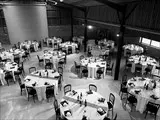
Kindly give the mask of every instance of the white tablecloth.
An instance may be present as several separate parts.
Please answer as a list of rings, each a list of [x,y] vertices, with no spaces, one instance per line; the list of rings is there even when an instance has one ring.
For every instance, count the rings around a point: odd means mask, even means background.
[[[2,60],[7,59],[11,59],[12,63],[14,60],[14,55],[17,55],[18,54],[20,58],[20,61],[22,61],[22,54],[23,56],[25,52],[24,51],[24,50],[17,49],[15,50],[10,49],[10,50],[2,52],[1,54],[0,52],[0,58],[1,56]]]
[[[62,40],[63,39],[54,37],[52,38],[48,38],[46,39],[47,45],[48,47],[50,42],[51,42],[53,46],[54,43],[60,44],[62,41]]]
[[[78,45],[76,43],[67,42],[60,44],[61,47],[65,47],[68,52],[68,47],[71,46],[72,48],[72,53],[75,53],[76,52],[76,48],[78,48]]]
[[[142,63],[142,75],[145,71],[145,68],[149,65],[147,64],[153,65],[152,71],[154,71],[157,64],[157,61],[153,58],[147,56],[141,55],[137,56],[139,55],[134,55],[136,56],[132,56],[129,58],[130,59],[128,60],[132,62],[132,66],[131,71],[133,74],[135,71],[135,64],[139,63],[139,61],[141,65]]]
[[[140,80],[143,78],[139,77],[135,77],[135,81],[136,80],[135,82],[133,78],[132,78],[128,80],[127,84],[129,92],[133,94],[137,97],[137,101],[136,110],[140,112],[141,113],[143,113],[145,111],[146,107],[146,105],[148,102],[149,101],[159,104],[160,104],[160,85],[160,81],[156,81],[156,85],[157,84],[155,89],[151,90],[148,90],[144,89],[144,85],[149,83],[152,80],[148,78],[145,78],[145,80]],[[153,94],[159,98],[159,99],[155,100],[149,96],[153,95]],[[140,90],[142,91],[138,94],[135,93],[135,90]],[[129,83],[132,83],[136,86],[132,87],[130,86]],[[160,108],[157,114],[158,115],[160,115]]]
[[[63,98],[61,101],[67,100],[68,103],[69,104],[63,107],[60,103],[60,109],[63,116],[65,116],[64,113],[64,111],[69,110],[67,109],[71,110],[72,115],[70,116],[65,117],[69,120],[82,120],[83,115],[88,116],[86,117],[90,119],[88,120],[103,120],[106,115],[108,111],[108,105],[106,99],[103,104],[103,102],[99,102],[98,100],[99,98],[103,98],[99,93],[95,92],[92,93],[94,94],[89,94],[85,93],[88,91],[85,89],[79,89],[74,91],[78,92],[73,97],[72,92],[71,92],[67,94]],[[81,94],[79,93],[82,93],[82,100],[85,101],[86,99],[87,103],[87,105],[85,108],[84,104],[80,107],[81,106],[77,103],[76,99],[77,101],[77,96]],[[104,109],[106,113],[102,115],[100,115],[97,111],[98,108],[102,108]]]
[[[100,49],[99,47],[95,46],[93,48],[92,46],[91,53],[93,56],[94,57],[98,57],[100,55],[105,55],[103,54],[109,55],[109,51],[111,50],[107,49]]]
[[[112,50],[114,47],[114,41],[110,40],[103,39],[99,41],[98,42],[99,46],[101,43],[108,47],[109,46],[111,46]]]
[[[125,45],[123,46],[124,50],[124,56],[126,56],[126,52],[128,48],[131,52],[131,55],[137,54],[138,52],[138,54],[143,53],[144,49],[140,46],[132,44],[127,44],[129,45]]]
[[[55,95],[58,94],[58,79],[54,78],[55,76],[59,76],[59,73],[57,72],[51,73],[55,70],[47,70],[48,72],[48,79],[46,76],[47,72],[46,74],[45,70],[40,70],[37,72],[38,71],[31,73],[33,74],[28,75],[25,77],[25,81],[24,82],[25,86],[32,87],[34,86],[31,85],[34,84],[36,81],[36,86],[33,87],[35,88],[37,93],[38,99],[39,101],[44,100],[46,100],[46,87],[49,86],[54,85],[54,90],[55,94],[54,92]],[[44,77],[39,77],[39,72],[41,72],[41,75]],[[44,85],[46,82],[50,84],[51,85]],[[30,81],[27,81],[27,79],[30,79]]]
[[[29,42],[24,42],[20,44],[20,49],[22,49],[24,45],[27,49],[30,49],[31,43],[34,47],[34,50],[37,51],[38,51],[39,42],[38,44],[38,42],[34,42],[28,41]]]
[[[100,58],[91,57],[89,58],[85,58],[81,60],[81,64],[82,66],[86,66],[87,64],[88,72],[88,77],[91,78],[97,78],[97,74],[96,73],[99,67],[104,67],[104,75],[105,77],[106,69],[106,61],[102,61],[102,59]],[[96,63],[95,61],[96,58]],[[90,60],[90,64],[89,62]]]
[[[83,44],[84,36],[80,36],[82,37],[74,37],[72,38],[73,42],[74,42],[78,41],[81,45]]]
[[[53,64],[54,65],[54,69],[56,69],[58,65],[59,60],[63,58],[65,58],[65,53],[64,52],[56,51],[48,51],[46,54],[45,52],[43,56],[40,57],[44,59],[44,64],[45,66],[45,61],[46,59],[50,59],[50,60]]]

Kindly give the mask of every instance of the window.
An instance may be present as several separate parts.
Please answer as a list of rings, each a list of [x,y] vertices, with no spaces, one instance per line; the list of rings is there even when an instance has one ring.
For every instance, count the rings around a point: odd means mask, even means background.
[[[160,48],[160,42],[159,42],[152,40],[151,45],[151,46]]]
[[[150,45],[151,40],[146,38],[142,38],[142,43],[145,44]]]

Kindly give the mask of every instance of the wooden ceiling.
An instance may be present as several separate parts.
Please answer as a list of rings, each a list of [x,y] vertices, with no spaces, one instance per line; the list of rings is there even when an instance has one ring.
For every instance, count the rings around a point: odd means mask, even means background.
[[[85,7],[90,6],[105,5],[95,0],[63,0],[64,3],[71,4],[77,6]],[[103,1],[107,1],[119,4],[123,4],[130,3],[138,1],[142,1],[140,0],[105,0]]]

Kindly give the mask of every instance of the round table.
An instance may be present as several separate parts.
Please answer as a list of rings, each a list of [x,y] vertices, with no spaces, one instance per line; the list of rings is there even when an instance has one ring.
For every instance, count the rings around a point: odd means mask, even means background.
[[[61,48],[62,47],[66,48],[66,49],[68,53],[68,47],[71,46],[72,48],[72,53],[75,53],[76,52],[76,48],[78,48],[78,45],[76,43],[71,42],[67,42],[59,44]]]
[[[89,58],[85,58],[81,60],[81,64],[82,66],[86,66],[87,64],[88,72],[88,78],[97,78],[97,74],[96,73],[99,67],[104,67],[104,75],[105,77],[106,69],[106,61],[102,61],[104,60],[102,58],[94,57],[87,57]]]
[[[48,38],[46,39],[47,45],[48,47],[50,42],[51,42],[53,46],[55,42],[56,43],[59,44],[63,41],[61,40],[63,39],[54,37],[52,38]]]
[[[79,90],[74,90],[74,93],[73,91],[66,94],[63,98],[60,103],[60,108],[62,115],[63,116],[67,118],[69,120],[82,120],[82,118],[84,115],[90,120],[103,120],[106,115],[107,115],[108,111],[108,105],[106,100],[104,99],[104,102],[99,102],[99,99],[104,98],[98,92],[93,92],[95,91],[89,92],[88,90],[84,89],[77,89]],[[79,97],[82,92],[82,99],[83,103],[81,106],[77,100],[77,96],[79,95]],[[100,114],[100,113],[96,111],[100,109],[103,110],[102,114]],[[84,105],[84,101],[86,100],[87,104],[87,106]],[[67,111],[70,111],[71,113],[72,114],[68,114]],[[74,94],[75,93],[77,94]]]
[[[97,44],[101,45],[102,44],[106,47],[111,46],[112,50],[114,47],[114,41],[110,40],[103,39],[97,42],[99,43]]]
[[[46,54],[45,52],[43,56],[40,57],[44,59],[44,66],[45,64],[45,60],[48,59],[53,63],[54,67],[54,69],[56,69],[58,65],[59,60],[63,58],[65,58],[65,53],[60,51],[48,51]]]
[[[26,49],[30,49],[30,46],[33,45],[34,46],[34,50],[37,51],[38,51],[38,49],[39,43],[34,41],[35,42],[29,41],[21,43],[20,44],[20,48],[21,50],[24,46]]]
[[[149,101],[153,102],[157,104],[160,104],[160,81],[156,81],[156,87],[153,89],[150,89],[147,90],[143,87],[146,85],[147,85],[151,86],[151,88],[152,88],[152,83],[151,81],[153,81],[153,79],[147,78],[138,77],[134,77],[134,78],[129,79],[127,83],[128,90],[130,93],[135,95],[137,99],[137,101],[136,110],[140,112],[141,113],[143,113],[145,111],[146,105],[148,102]],[[151,97],[153,95],[154,95],[159,99],[156,99],[156,100]],[[157,114],[158,115],[160,115],[160,108]],[[136,91],[141,91],[138,93],[136,93]]]
[[[25,86],[26,86],[35,88],[37,93],[38,99],[39,101],[44,100],[46,100],[46,87],[49,86],[54,85],[54,89],[55,95],[58,94],[58,79],[55,77],[59,76],[59,73],[54,70],[37,70],[39,71],[35,71],[25,77],[24,81],[21,82],[25,84]],[[41,78],[39,75],[41,72]],[[48,78],[47,75],[47,71],[48,73]],[[35,84],[35,86],[32,85]]]
[[[131,52],[131,55],[138,54],[144,53],[142,52],[144,51],[143,47],[136,45],[132,44],[128,44],[123,46],[124,50],[124,56],[126,56],[127,49],[128,50]]]
[[[131,56],[128,60],[128,61],[132,62],[132,66],[131,71],[133,74],[135,71],[135,64],[140,63],[142,66],[142,75],[145,71],[145,69],[148,65],[152,65],[153,66],[152,71],[154,71],[157,64],[157,61],[153,58],[148,56],[142,55],[133,55],[135,56]]]
[[[92,46],[91,53],[94,57],[98,57],[100,55],[109,55],[109,51],[111,51],[107,48],[103,49],[98,48],[100,47],[95,46],[93,48]]]

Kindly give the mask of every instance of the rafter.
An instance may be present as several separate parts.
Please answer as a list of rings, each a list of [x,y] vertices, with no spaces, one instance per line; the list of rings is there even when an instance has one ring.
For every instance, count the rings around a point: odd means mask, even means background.
[[[58,3],[58,5],[63,6],[68,8],[72,8],[70,9],[74,8],[78,9],[84,12],[86,10],[82,7],[81,7],[73,5],[67,3],[61,2],[57,0],[46,0],[49,2],[54,2],[54,1]]]
[[[124,10],[124,5],[116,4],[118,3],[111,2],[107,0],[94,0],[101,3],[102,3],[111,7],[114,9],[119,10],[117,11],[123,12]]]

